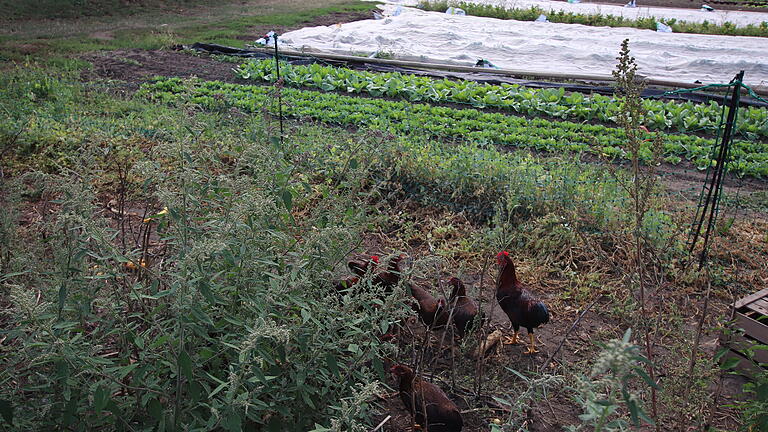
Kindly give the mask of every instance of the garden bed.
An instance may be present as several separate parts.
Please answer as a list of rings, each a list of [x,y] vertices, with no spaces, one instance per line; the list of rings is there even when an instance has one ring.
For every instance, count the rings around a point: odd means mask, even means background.
[[[285,88],[281,90],[285,104],[282,109],[285,115],[301,118],[310,118],[332,124],[373,127],[404,134],[425,135],[460,141],[470,141],[557,152],[593,152],[611,158],[625,158],[619,146],[625,138],[621,129],[595,125],[534,119],[478,111],[474,109],[457,109],[419,104],[355,97]],[[276,99],[270,88],[259,86],[247,86],[217,82],[184,81],[173,78],[157,80],[144,86],[144,94],[160,102],[190,102],[212,109],[235,107],[250,112],[277,112]],[[713,140],[694,136],[665,134],[664,154],[668,162],[677,163],[686,158],[703,168],[710,164],[710,156]],[[734,160],[728,167],[732,172],[759,177],[768,173],[766,144],[737,141],[730,152]],[[649,157],[651,150],[646,148],[642,157]]]
[[[294,65],[283,62],[281,66],[281,77],[287,85],[300,88],[305,87],[356,94],[366,94],[376,97],[387,97],[415,102],[446,103],[462,104],[478,108],[495,108],[503,111],[532,116],[542,115],[552,118],[609,123],[614,124],[620,106],[612,96],[574,92],[566,93],[564,89],[534,89],[512,84],[482,84],[471,81],[440,79],[397,73],[359,71],[345,68],[321,65],[317,63],[309,65]],[[645,99],[643,104],[646,111],[645,126],[653,130],[676,130],[680,132],[716,133],[720,125],[722,107],[712,100],[709,104],[699,104],[692,102],[665,102],[661,100]],[[765,139],[768,135],[768,107],[742,107],[735,131],[749,139]],[[234,72],[242,79],[274,83],[277,79],[274,59],[249,61],[239,66]]]

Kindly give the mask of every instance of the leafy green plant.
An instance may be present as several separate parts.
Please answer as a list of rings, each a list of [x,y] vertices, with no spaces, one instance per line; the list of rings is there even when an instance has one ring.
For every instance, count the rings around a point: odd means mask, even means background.
[[[505,368],[522,380],[524,390],[522,392],[515,394],[513,398],[493,397],[496,401],[506,407],[509,407],[509,414],[506,421],[491,424],[491,432],[513,431],[518,432],[524,432],[528,430],[525,426],[530,410],[535,406],[536,402],[547,398],[549,390],[563,385],[563,377],[555,375],[545,375],[529,377],[511,368]]]
[[[377,128],[408,135],[423,135],[451,140],[503,145],[547,151],[568,152],[590,151],[600,153],[616,150],[615,156],[626,158],[626,153],[621,153],[621,143],[627,138],[624,129],[588,124],[551,121],[539,118],[533,119],[482,112],[472,109],[457,109],[427,105],[347,96],[286,88],[282,90],[285,103],[283,114],[294,117],[315,119],[327,123]],[[258,112],[272,109],[268,89],[260,86],[244,86],[211,81],[182,80],[177,78],[161,78],[142,86],[141,94],[154,100],[173,103],[190,103],[212,109],[224,101],[230,105],[249,112]],[[664,153],[668,155],[683,155],[698,165],[709,165],[712,140],[688,135],[665,135]],[[732,156],[741,161],[739,173],[757,176],[768,175],[768,153],[762,149],[768,144],[750,143],[740,141],[733,144]],[[644,141],[640,156],[645,161],[651,161],[650,141]],[[592,145],[587,144],[585,136],[590,136]],[[647,132],[644,138],[654,136]]]
[[[632,330],[627,328],[622,339],[612,340],[604,344],[599,344],[602,350],[598,355],[588,376],[584,375],[577,379],[575,400],[582,406],[583,412],[579,417],[583,423],[577,426],[572,426],[568,430],[621,431],[630,430],[630,425],[639,426],[643,422],[653,425],[653,421],[646,415],[640,403],[640,399],[633,388],[633,383],[640,382],[652,387],[657,386],[644,371],[643,366],[648,360],[639,353],[640,348],[630,342]],[[629,412],[629,422],[622,413],[622,408]]]
[[[762,371],[754,381],[746,383],[743,388],[744,392],[750,395],[749,399],[739,406],[743,410],[742,413],[746,430],[754,430],[761,431],[768,430],[768,373]],[[768,349],[767,347],[762,349]]]
[[[326,133],[300,139],[316,146],[313,158],[298,152],[290,138],[282,146],[257,123],[242,124],[219,114],[160,111],[169,117],[156,118],[159,111],[142,109],[102,124],[85,122],[78,125],[88,139],[79,154],[69,156],[77,174],[65,168],[56,173],[31,172],[4,190],[3,203],[15,207],[6,214],[15,216],[25,197],[38,196],[49,211],[22,231],[15,223],[0,221],[0,237],[16,241],[0,248],[0,294],[3,344],[0,348],[0,418],[20,430],[99,429],[122,430],[234,430],[280,426],[281,430],[309,430],[316,424],[360,429],[371,412],[358,402],[369,399],[383,373],[381,359],[389,348],[375,337],[400,314],[399,292],[381,301],[378,289],[364,281],[358,292],[345,296],[329,295],[335,267],[355,245],[368,222],[366,202],[376,200],[376,188],[366,187],[369,166],[362,161],[342,173],[324,159],[328,143],[343,149],[351,143]],[[151,159],[119,158],[122,142],[93,139],[116,125],[116,129],[142,137],[154,120],[168,125],[162,139],[154,143]],[[103,203],[101,196],[115,192],[103,183],[104,176],[116,182],[117,199],[148,208],[148,218],[123,216],[119,205]],[[337,181],[331,184],[308,182],[318,166]],[[47,115],[47,101],[36,101],[40,116]],[[109,109],[119,108],[122,102],[113,99]],[[80,94],[77,106],[92,96]],[[26,185],[41,188],[39,195]]]
[[[741,373],[735,368],[742,362],[749,362],[751,367],[750,380],[745,383],[742,389],[746,396],[740,400],[725,405],[739,409],[742,421],[740,430],[747,431],[763,431],[768,429],[768,372],[766,368],[768,364],[757,361],[757,354],[764,351],[768,351],[768,345],[754,342],[750,342],[743,347],[743,352],[746,356],[746,360],[732,357],[721,363],[720,368],[731,373]],[[715,357],[715,361],[719,361],[728,352],[728,348],[723,348]],[[735,332],[730,328],[726,330],[726,334]],[[739,336],[743,339],[743,335]]]
[[[562,89],[537,89],[508,84],[494,85],[462,80],[437,79],[409,74],[361,71],[345,68],[316,64],[306,65],[292,65],[284,62],[281,66],[281,78],[287,85],[295,87],[312,87],[327,91],[337,91],[349,93],[366,93],[375,97],[396,97],[413,102],[450,103],[464,104],[479,108],[494,108],[529,116],[544,115],[555,118],[594,121],[615,125],[619,107],[616,98],[597,94],[586,95],[578,92],[568,94]],[[675,129],[682,132],[692,132],[715,133],[719,127],[721,107],[714,101],[707,104],[699,104],[691,102],[668,102],[645,98],[643,105],[646,112],[646,126],[652,129],[663,130]],[[756,107],[743,108],[736,130],[749,139],[768,137],[768,109]],[[256,60],[241,64],[234,72],[238,77],[258,81],[275,82],[277,78],[273,60]]]

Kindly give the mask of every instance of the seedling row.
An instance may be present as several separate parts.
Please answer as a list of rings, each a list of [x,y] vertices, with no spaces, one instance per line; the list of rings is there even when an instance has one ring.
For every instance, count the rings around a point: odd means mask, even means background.
[[[403,135],[424,135],[445,140],[468,141],[553,152],[589,152],[613,158],[627,158],[622,147],[626,140],[624,129],[601,125],[528,118],[472,109],[458,109],[431,105],[371,98],[346,96],[342,94],[284,88],[282,92],[283,114],[295,118],[307,118],[322,122],[347,126],[379,128]],[[171,103],[186,102],[196,104],[208,109],[235,107],[247,112],[267,111],[276,115],[277,106],[273,87],[231,84],[215,81],[185,80],[178,78],[160,78],[143,86],[142,93],[155,100]],[[665,134],[663,153],[667,162],[678,164],[684,159],[689,160],[702,170],[712,163],[710,156],[714,140],[691,135]],[[731,152],[733,161],[729,166],[731,171],[741,175],[760,177],[768,175],[768,144],[756,142],[736,141]],[[653,134],[648,132],[643,138],[648,140],[640,155],[647,161],[652,157],[651,145]]]
[[[555,89],[541,89],[529,88],[514,84],[493,85],[461,80],[438,79],[410,74],[369,72],[317,64],[305,65],[293,65],[282,62],[280,75],[286,85],[299,88],[307,87],[330,91],[364,94],[376,97],[399,98],[413,102],[446,103],[467,104],[480,109],[490,107],[530,116],[539,115],[572,120],[614,123],[620,106],[613,97],[596,94],[587,95],[577,92],[566,93],[563,88]],[[644,106],[647,111],[645,125],[654,130],[712,134],[716,133],[721,121],[721,106],[713,101],[707,104],[688,102],[679,102],[645,99]],[[736,131],[748,139],[759,139],[768,137],[768,108],[747,107],[740,110]],[[234,71],[240,78],[274,83],[277,79],[274,60],[257,60],[243,63]]]

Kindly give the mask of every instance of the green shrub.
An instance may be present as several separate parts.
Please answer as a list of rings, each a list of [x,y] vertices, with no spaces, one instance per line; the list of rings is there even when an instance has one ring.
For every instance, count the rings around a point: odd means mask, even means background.
[[[133,104],[96,93],[99,109],[90,112],[91,95],[77,93],[70,117],[50,119],[64,131],[77,128],[83,138],[67,157],[70,167],[54,172],[31,172],[4,185],[0,238],[14,241],[0,248],[0,301],[4,340],[0,352],[0,411],[13,414],[12,425],[17,430],[153,430],[236,430],[269,427],[304,431],[317,425],[359,427],[370,414],[367,402],[383,374],[381,360],[389,351],[377,338],[401,314],[400,291],[380,301],[377,290],[366,283],[348,296],[329,295],[336,268],[370,223],[368,201],[376,202],[376,189],[361,189],[369,173],[366,162],[344,172],[333,185],[309,184],[307,173],[324,162],[297,152],[296,142],[271,139],[260,121],[247,123],[221,115],[197,114]],[[16,219],[27,200],[40,198],[50,211],[22,227]],[[117,216],[108,196],[149,210],[147,222]],[[347,146],[342,135],[323,133],[296,136],[315,143],[318,156],[327,145]],[[41,118],[56,109],[39,98],[30,104]],[[157,139],[146,153],[131,148],[136,140]],[[100,110],[112,112],[100,118]]]

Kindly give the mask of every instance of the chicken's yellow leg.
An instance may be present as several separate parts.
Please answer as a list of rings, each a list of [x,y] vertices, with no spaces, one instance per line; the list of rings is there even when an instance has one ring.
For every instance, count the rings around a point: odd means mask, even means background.
[[[505,339],[504,344],[512,344],[514,345],[519,343],[518,334],[518,332],[513,330],[513,335],[512,337],[506,336]]]
[[[535,347],[535,338],[533,333],[529,333],[530,343],[529,349],[524,353],[529,354],[534,354],[539,352]]]

